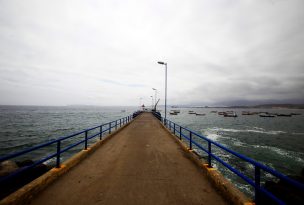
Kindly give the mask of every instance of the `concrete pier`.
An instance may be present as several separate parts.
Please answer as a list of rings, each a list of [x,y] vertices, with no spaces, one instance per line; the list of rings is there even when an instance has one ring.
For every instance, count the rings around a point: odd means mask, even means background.
[[[128,126],[116,134],[93,153],[76,166],[56,180],[50,185],[31,200],[32,205],[70,204],[72,205],[79,204],[108,204],[152,205],[159,204],[217,204],[215,205],[227,204],[221,196],[211,184],[199,166],[195,165],[189,158],[187,154],[151,113],[144,113],[139,116]]]

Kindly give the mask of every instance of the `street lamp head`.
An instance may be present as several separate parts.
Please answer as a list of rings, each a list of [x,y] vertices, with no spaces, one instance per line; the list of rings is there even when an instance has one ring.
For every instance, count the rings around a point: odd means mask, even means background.
[[[153,90],[157,90],[158,89],[152,88]]]
[[[165,63],[161,61],[158,61],[158,64],[160,64],[164,65]]]

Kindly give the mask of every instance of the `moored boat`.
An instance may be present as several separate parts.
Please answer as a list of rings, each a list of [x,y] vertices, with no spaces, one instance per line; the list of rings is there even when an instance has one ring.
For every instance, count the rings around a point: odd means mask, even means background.
[[[275,117],[275,115],[267,114],[261,114],[258,116],[263,117],[264,117],[267,118],[265,117],[271,118]]]
[[[230,111],[229,113],[225,113],[224,116],[225,117],[238,117],[236,113],[234,112],[231,113]]]
[[[172,115],[177,115],[178,113],[170,111],[169,114]]]
[[[281,117],[292,117],[292,114],[276,114],[276,116]]]
[[[180,113],[180,110],[170,110],[176,113]]]

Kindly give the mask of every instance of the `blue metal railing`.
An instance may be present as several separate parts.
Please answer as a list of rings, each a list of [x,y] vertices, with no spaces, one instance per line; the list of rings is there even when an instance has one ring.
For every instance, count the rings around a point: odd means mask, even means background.
[[[110,134],[112,131],[117,129],[131,121],[134,118],[132,114],[123,118],[100,125],[66,136],[41,144],[35,146],[24,150],[1,157],[0,158],[0,163],[7,160],[12,159],[43,148],[56,144],[56,152],[49,155],[36,161],[32,164],[28,166],[23,167],[14,172],[10,174],[0,178],[0,183],[4,182],[36,166],[53,158],[56,158],[56,167],[59,168],[61,164],[60,158],[61,154],[66,152],[71,149],[81,144],[84,144],[84,149],[87,150],[89,140],[99,136],[99,139],[102,140],[103,134]],[[61,142],[68,139],[81,135],[84,134],[84,139],[77,142],[69,145],[65,147],[63,147]],[[89,132],[94,130],[98,130],[98,132],[90,136],[89,137]]]
[[[266,196],[270,199],[278,204],[285,204],[285,202],[280,199],[272,193],[261,186],[261,170],[262,170],[272,175],[303,192],[304,190],[304,184],[301,183],[295,180],[291,179],[275,170],[255,161],[254,160],[236,152],[231,150],[224,146],[201,135],[189,129],[175,123],[167,119],[165,119],[158,114],[152,113],[159,118],[160,118],[162,123],[176,136],[182,141],[182,138],[186,139],[189,143],[188,148],[192,149],[194,144],[198,148],[208,154],[208,166],[212,168],[212,158],[219,162],[246,182],[254,188],[254,195],[255,201],[258,205],[260,202],[262,194]],[[254,180],[246,176],[238,170],[230,165],[212,152],[212,146],[216,146],[216,147],[233,155],[240,159],[253,165],[254,167]],[[204,141],[208,143],[208,147],[206,148],[192,138],[195,136]]]

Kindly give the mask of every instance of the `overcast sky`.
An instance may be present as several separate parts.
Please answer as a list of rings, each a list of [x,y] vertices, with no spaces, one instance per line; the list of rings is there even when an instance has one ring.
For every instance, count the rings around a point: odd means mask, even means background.
[[[155,94],[152,88],[156,88],[162,104],[164,103],[164,90],[165,68],[156,61],[164,61],[168,63],[168,104],[176,104],[219,105],[228,102],[252,101],[257,102],[275,101],[286,102],[304,102],[304,0],[298,0],[174,0],[170,1],[164,0],[139,1],[117,0],[104,1],[98,0],[49,0],[0,0],[0,104],[49,105],[69,105],[74,104],[97,105],[139,105],[141,96],[143,104],[151,104],[150,96]]]

